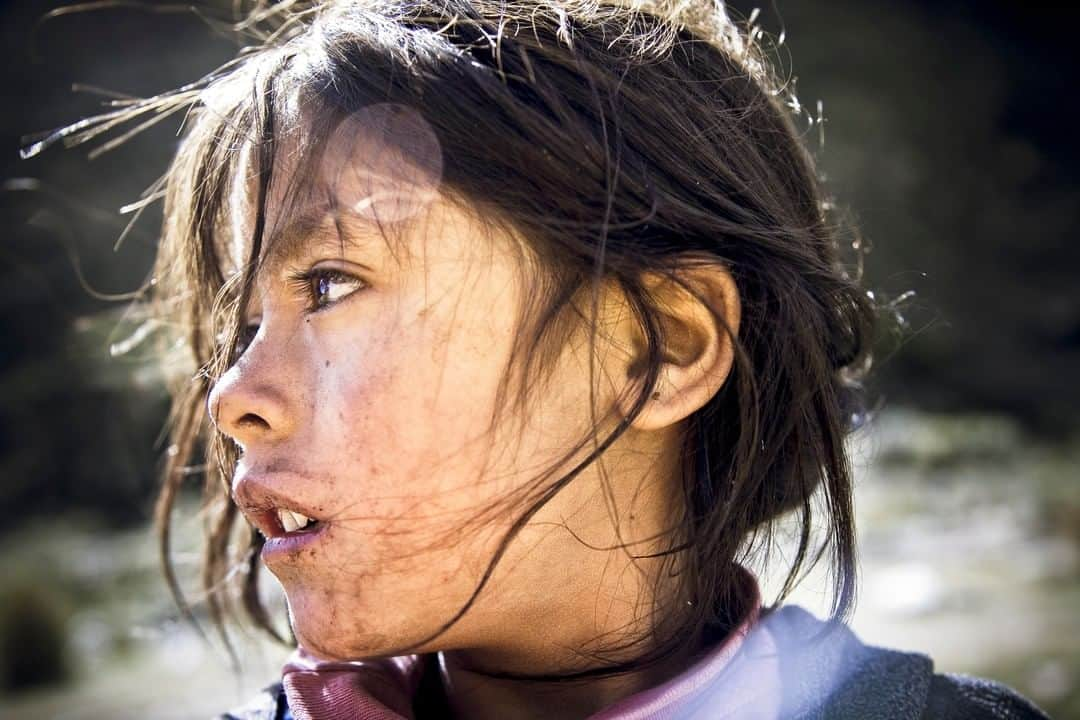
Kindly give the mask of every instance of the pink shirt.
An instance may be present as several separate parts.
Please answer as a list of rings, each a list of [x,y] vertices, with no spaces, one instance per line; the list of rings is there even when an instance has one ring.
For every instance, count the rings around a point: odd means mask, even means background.
[[[760,611],[760,592],[755,577],[747,570],[743,575],[749,592],[753,594],[751,609],[737,628],[721,643],[713,647],[681,674],[659,685],[629,696],[590,716],[589,720],[665,720],[743,718],[754,720],[774,720],[779,714],[780,677],[775,642],[766,626],[758,623]],[[412,697],[418,687],[423,666],[421,655],[410,655],[384,659],[349,662],[318,662],[299,649],[290,657],[283,670],[283,684],[292,716],[297,720],[413,720]]]

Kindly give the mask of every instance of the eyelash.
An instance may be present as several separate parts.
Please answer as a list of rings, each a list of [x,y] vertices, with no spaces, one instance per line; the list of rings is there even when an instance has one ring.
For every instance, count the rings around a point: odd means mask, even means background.
[[[319,312],[347,299],[367,285],[362,280],[350,274],[331,268],[313,268],[292,274],[289,278],[290,285],[301,295],[306,295],[309,302],[307,312],[312,313]],[[319,304],[316,287],[313,283],[324,279],[333,282],[343,282],[355,285],[355,288],[340,298]],[[250,344],[258,330],[258,324],[249,324],[241,329],[236,344],[236,356],[242,355]]]
[[[332,268],[312,268],[305,271],[295,273],[290,277],[290,281],[299,293],[306,296],[309,301],[308,312],[319,312],[347,299],[366,285],[363,281],[351,274]],[[336,282],[356,286],[340,298],[320,303],[319,292],[317,283],[325,281],[332,283]]]

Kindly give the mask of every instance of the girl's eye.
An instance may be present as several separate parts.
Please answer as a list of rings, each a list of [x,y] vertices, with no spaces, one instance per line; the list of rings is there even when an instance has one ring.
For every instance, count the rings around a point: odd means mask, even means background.
[[[237,338],[235,350],[235,357],[240,358],[254,339],[259,329],[259,325],[255,323],[249,323],[242,328],[239,333]]]
[[[306,274],[313,309],[319,309],[335,303],[347,297],[361,288],[365,284],[360,279],[337,270],[327,269],[313,269]]]

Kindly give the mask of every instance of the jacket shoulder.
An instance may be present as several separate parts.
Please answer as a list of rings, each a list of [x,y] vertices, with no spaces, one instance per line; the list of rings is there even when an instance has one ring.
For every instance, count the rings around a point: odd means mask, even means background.
[[[986,679],[953,673],[938,673],[932,677],[923,718],[947,720],[1049,720],[1049,716],[1029,700],[1006,685]]]
[[[843,624],[825,624],[798,606],[785,606],[773,613],[771,629],[780,646],[785,702],[783,717],[804,720],[861,720],[881,718],[912,720],[1049,720],[1048,715],[1029,700],[1002,683],[961,674],[936,672],[932,658],[924,654],[866,645]]]
[[[268,686],[244,705],[217,716],[214,720],[292,720],[291,714],[289,713],[282,684],[278,682]]]

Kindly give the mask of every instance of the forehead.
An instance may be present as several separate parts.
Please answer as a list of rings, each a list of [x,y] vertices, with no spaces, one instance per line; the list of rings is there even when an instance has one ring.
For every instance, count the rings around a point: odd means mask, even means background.
[[[347,219],[355,235],[378,235],[384,239],[407,232],[444,201],[440,194],[443,163],[442,148],[433,130],[417,110],[400,104],[379,103],[329,122],[317,122],[309,114],[285,112],[286,125],[275,133],[273,165],[264,201],[260,204],[259,146],[253,141],[241,148],[227,204],[228,226],[222,236],[221,256],[228,264],[227,276],[253,261],[261,265],[295,254],[316,228]],[[251,257],[257,227],[259,238],[259,258]]]

